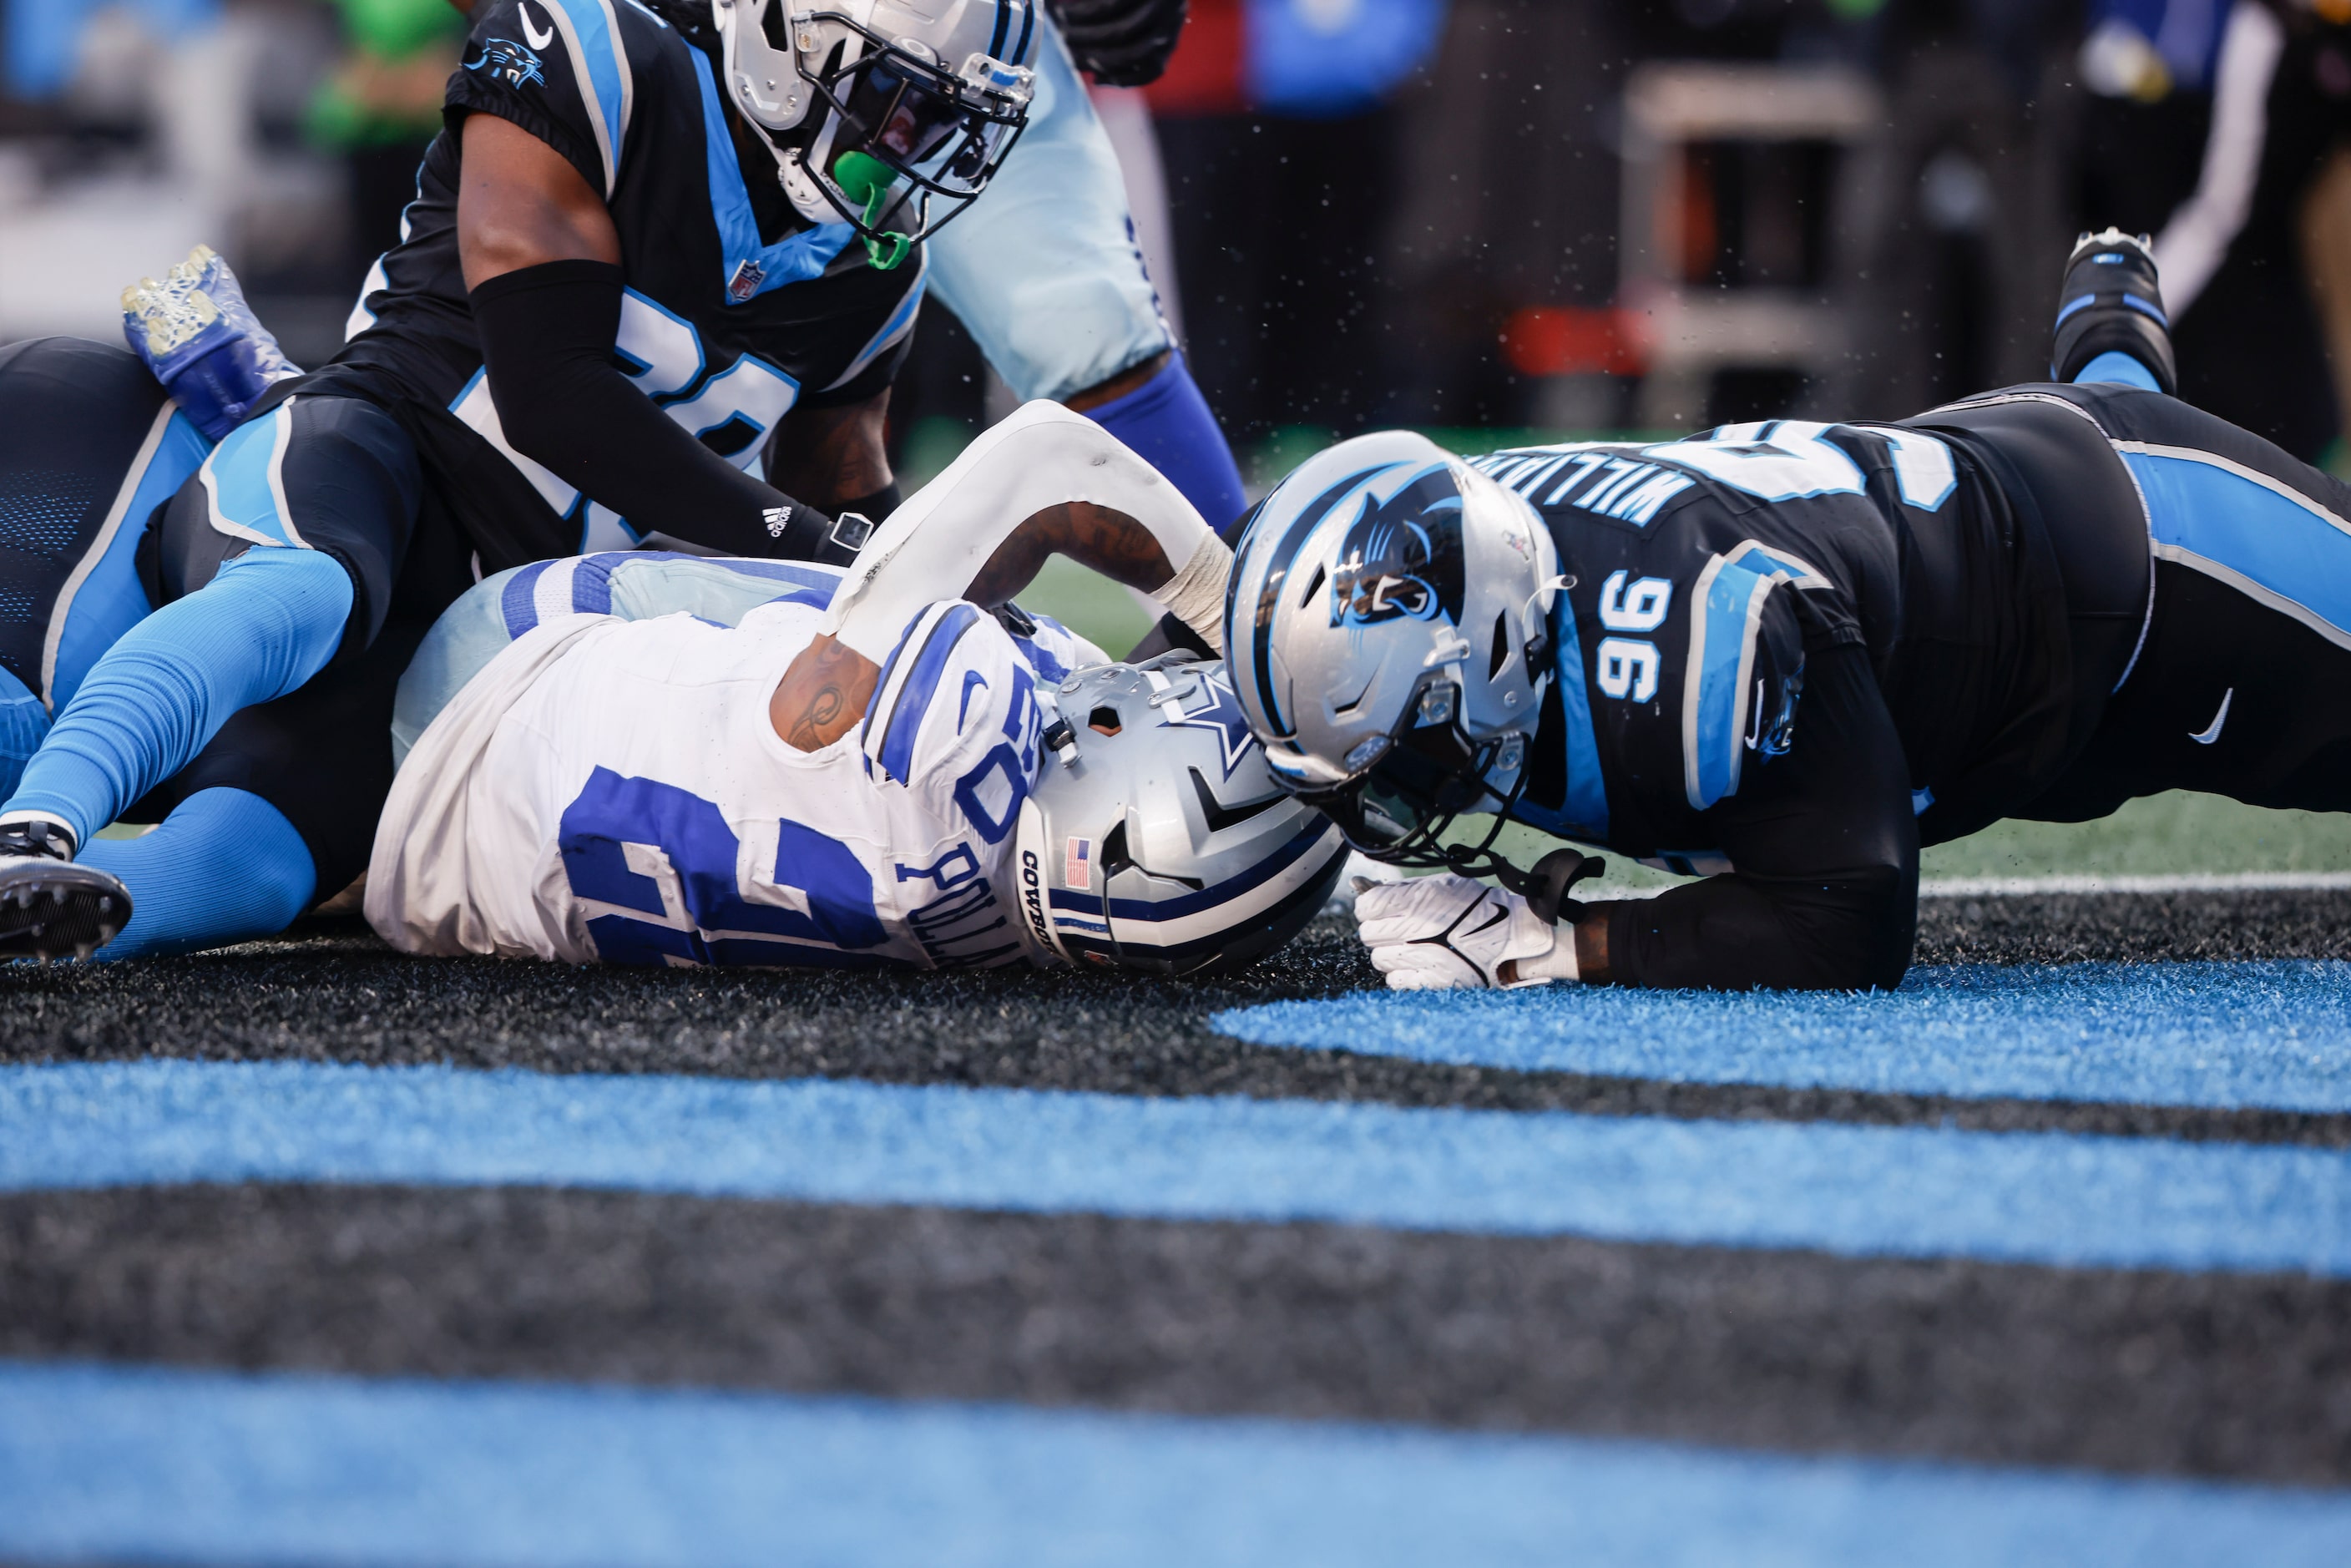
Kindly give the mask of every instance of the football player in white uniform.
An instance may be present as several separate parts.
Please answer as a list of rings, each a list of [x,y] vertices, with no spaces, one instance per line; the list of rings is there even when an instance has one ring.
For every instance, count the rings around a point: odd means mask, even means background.
[[[1286,940],[1321,907],[1345,854],[1336,828],[1277,787],[1217,664],[1116,664],[1056,624],[991,613],[1059,550],[1148,592],[1213,643],[1230,554],[1170,484],[1081,414],[1037,402],[998,426],[892,517],[847,575],[802,565],[615,557],[534,566],[481,584],[438,625],[402,685],[401,731],[414,737],[379,826],[365,904],[374,928],[403,951],[661,964],[933,967],[1081,960],[1182,974],[1239,967]]]

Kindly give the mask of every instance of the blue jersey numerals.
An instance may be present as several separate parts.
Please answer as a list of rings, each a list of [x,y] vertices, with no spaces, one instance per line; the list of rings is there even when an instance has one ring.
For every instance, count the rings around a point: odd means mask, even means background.
[[[587,922],[599,953],[606,961],[646,965],[876,967],[886,960],[867,951],[886,942],[869,873],[849,849],[831,838],[789,821],[781,822],[772,884],[786,902],[755,902],[745,896],[738,873],[741,842],[716,805],[676,787],[599,768],[561,818],[558,847],[574,896],[609,907]]]

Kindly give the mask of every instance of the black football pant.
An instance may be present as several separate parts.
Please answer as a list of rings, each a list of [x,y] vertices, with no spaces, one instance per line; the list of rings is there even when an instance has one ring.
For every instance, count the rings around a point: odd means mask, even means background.
[[[2081,821],[2106,814],[2130,798],[2179,789],[2208,792],[2265,807],[2351,811],[2351,488],[2262,439],[2169,396],[2115,387],[2069,387],[2070,398],[2094,413],[2137,485],[2155,562],[2143,629],[2087,744],[2053,787],[2014,815],[2042,820]],[[2051,528],[2098,527],[2099,519],[2067,517],[2062,497],[2039,497]]]

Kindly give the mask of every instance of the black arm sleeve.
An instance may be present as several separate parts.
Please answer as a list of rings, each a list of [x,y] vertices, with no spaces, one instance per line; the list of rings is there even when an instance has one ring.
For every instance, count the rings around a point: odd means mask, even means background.
[[[1829,988],[1892,988],[1909,964],[1916,932],[1918,846],[1903,750],[1864,650],[1840,645],[1812,653],[1789,753],[1753,772],[1740,792],[1708,815],[1722,825],[1722,847],[1737,871],[1669,891],[1655,899],[1586,905],[1608,911],[1609,976],[1617,983],[1652,987]]]
[[[623,274],[616,266],[587,260],[563,260],[524,268],[487,280],[469,296],[499,424],[514,447],[645,531],[659,531],[732,555],[825,559],[831,520],[722,459],[667,416],[622,373],[611,359],[622,309]]]

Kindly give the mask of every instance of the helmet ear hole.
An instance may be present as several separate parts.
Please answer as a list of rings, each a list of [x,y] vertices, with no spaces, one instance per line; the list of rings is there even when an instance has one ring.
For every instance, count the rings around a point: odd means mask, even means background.
[[[1489,681],[1497,677],[1509,660],[1510,652],[1508,640],[1509,622],[1507,612],[1498,612],[1493,625],[1488,677]]]
[[[1104,706],[1094,707],[1089,717],[1089,727],[1097,733],[1106,736],[1115,736],[1122,732],[1123,726],[1119,711],[1113,707]]]
[[[1119,872],[1130,869],[1135,864],[1129,848],[1125,823],[1123,820],[1105,836],[1101,852],[1101,870],[1106,883],[1108,877]]]
[[[761,31],[768,46],[779,53],[789,54],[793,50],[789,36],[787,0],[765,0],[760,20]]]

